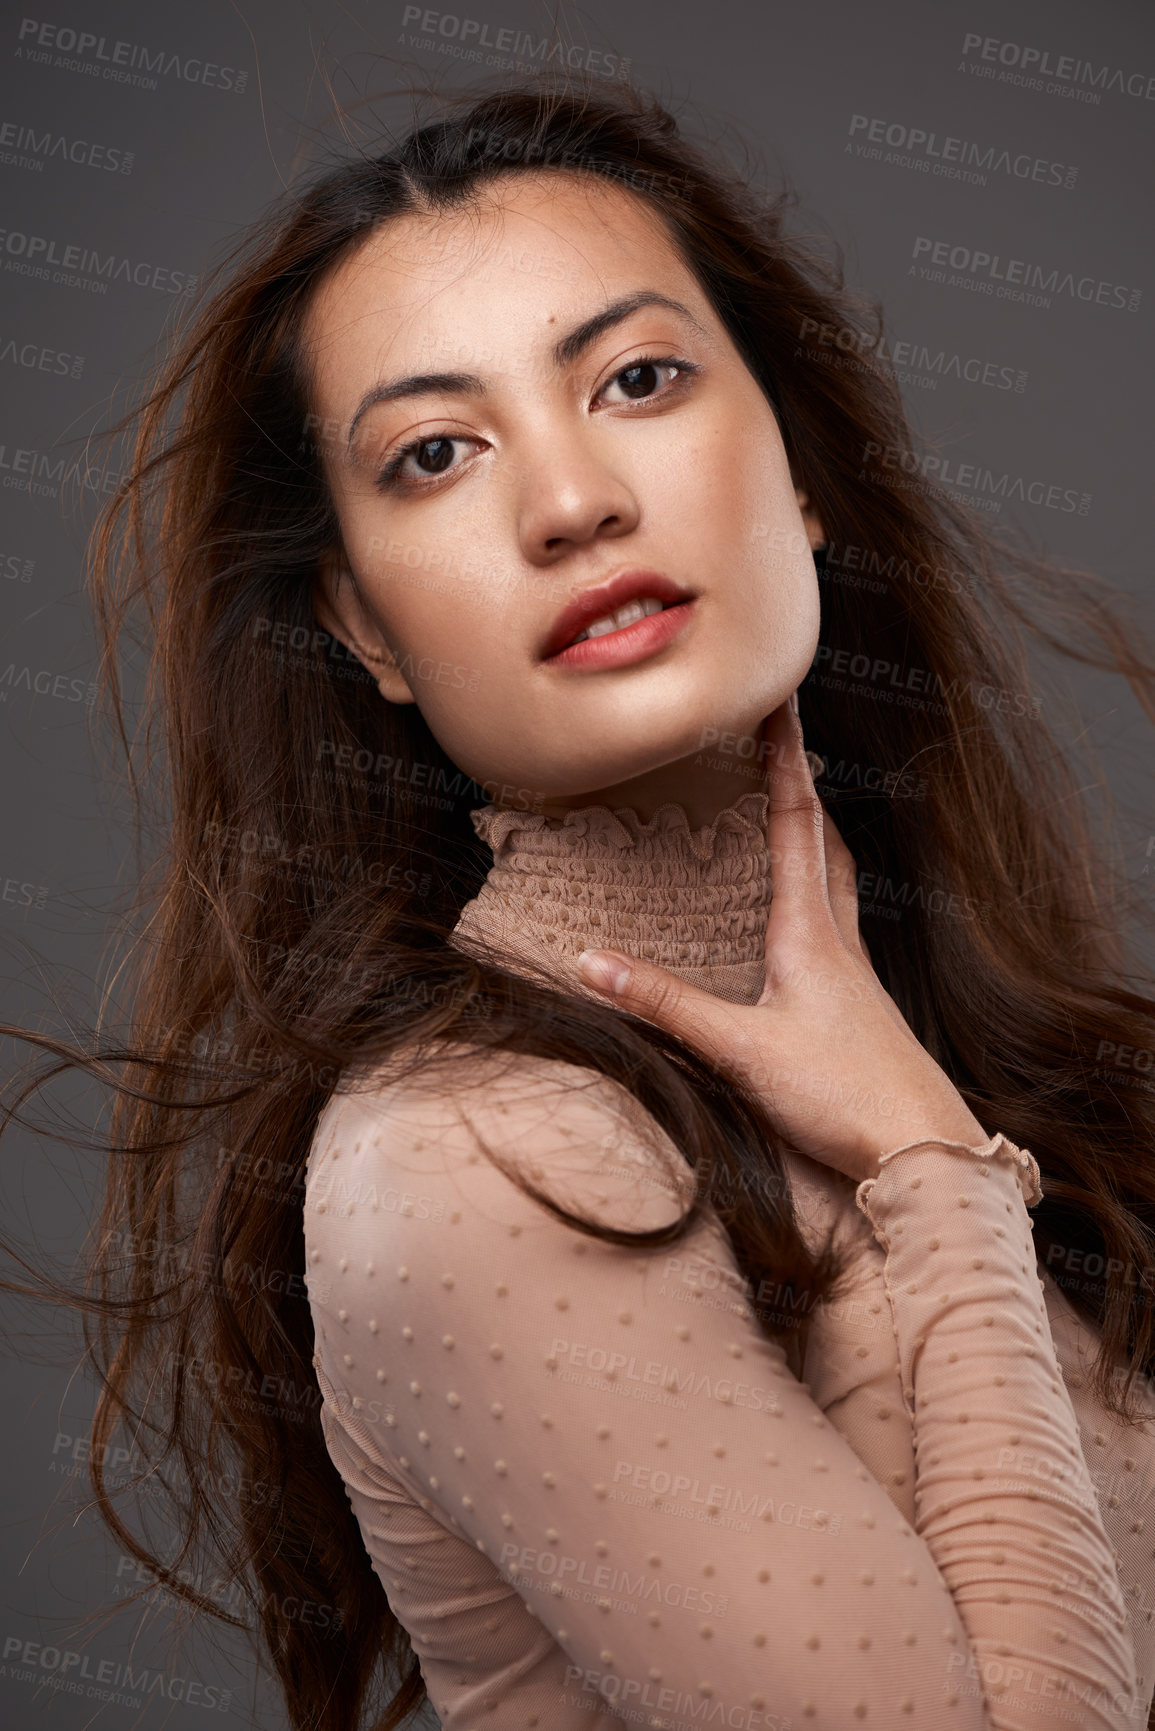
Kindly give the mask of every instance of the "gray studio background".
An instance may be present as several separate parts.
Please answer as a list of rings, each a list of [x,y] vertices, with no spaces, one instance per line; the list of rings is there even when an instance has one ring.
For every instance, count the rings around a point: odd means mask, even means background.
[[[1155,281],[1150,214],[1155,205],[1155,18],[1145,0],[886,0],[866,6],[855,0],[605,0],[553,9],[523,0],[446,0],[427,12],[397,0],[197,0],[197,4],[31,0],[0,10],[0,776],[0,1018],[25,1023],[52,1016],[49,989],[82,1023],[94,1015],[102,959],[134,870],[123,806],[89,730],[99,671],[81,583],[82,549],[98,495],[82,486],[84,440],[144,374],[186,282],[210,269],[324,138],[333,101],[401,82],[401,72],[461,82],[494,67],[463,59],[462,44],[546,38],[609,76],[615,60],[710,133],[746,141],[768,185],[785,173],[800,194],[799,223],[844,247],[850,280],[882,301],[899,355],[916,427],[942,458],[1020,480],[1038,504],[987,494],[996,524],[1013,523],[1056,558],[1106,575],[1137,598],[1151,627],[1150,394]],[[93,1393],[76,1371],[76,1331],[44,1311],[10,1305],[4,1374],[0,1639],[0,1729],[47,1714],[56,1725],[282,1724],[275,1695],[255,1685],[243,1645],[231,1639],[168,1652],[164,1602],[76,1636],[75,1620],[138,1581],[86,1505],[82,1457]],[[1145,727],[1132,700],[1110,681],[1069,672],[1079,716],[1058,729],[1073,753],[1094,746],[1121,802],[1120,861],[1136,897],[1155,895],[1155,828]],[[93,1163],[15,1133],[0,1143],[0,1189],[6,1228],[69,1265],[93,1209]],[[934,280],[926,243],[1024,261],[1109,288],[1098,300],[1056,291],[1045,305],[998,298],[983,267],[955,282]],[[51,1691],[26,1645],[86,1650],[107,1681],[129,1656],[167,1678],[140,1710]],[[22,269],[74,248],[129,260],[136,279],[48,281]],[[969,182],[934,173],[947,135],[994,154]],[[98,1098],[73,1080],[54,1094],[60,1111],[91,1122]]]

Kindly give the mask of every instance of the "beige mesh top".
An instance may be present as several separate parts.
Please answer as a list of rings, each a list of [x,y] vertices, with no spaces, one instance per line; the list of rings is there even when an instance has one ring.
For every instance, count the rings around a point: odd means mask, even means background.
[[[932,1143],[893,1152],[862,1186],[801,1157],[789,1163],[803,1227],[816,1241],[833,1222],[850,1281],[815,1317],[801,1383],[757,1322],[783,1295],[743,1278],[721,1226],[709,1218],[671,1246],[641,1249],[581,1235],[524,1194],[507,1172],[517,1170],[589,1218],[636,1230],[682,1213],[685,1164],[628,1095],[593,1073],[537,1059],[480,1059],[462,1049],[453,1064],[410,1077],[350,1077],[322,1113],[308,1165],[304,1225],[324,1434],[391,1607],[408,1631],[443,1725],[583,1731],[600,1726],[791,1728],[1145,1727],[1154,1678],[1155,1522],[1147,1518],[1155,1459],[1151,1426],[1123,1428],[1092,1399],[1085,1372],[1095,1338],[1035,1261],[1028,1208],[1038,1197],[1036,1162],[997,1136],[981,1149]],[[580,949],[605,943],[647,956],[735,1002],[758,997],[769,888],[764,794],[747,794],[704,830],[671,805],[650,822],[592,807],[557,822],[488,808],[473,819],[496,856],[484,890],[463,912],[456,941],[546,963],[569,981]]]

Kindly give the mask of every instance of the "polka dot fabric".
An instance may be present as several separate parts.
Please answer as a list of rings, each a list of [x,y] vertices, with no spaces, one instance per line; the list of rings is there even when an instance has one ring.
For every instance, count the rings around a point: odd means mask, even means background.
[[[894,1152],[867,1186],[799,1158],[790,1170],[805,1231],[834,1226],[851,1278],[815,1319],[801,1383],[757,1324],[757,1311],[786,1300],[773,1289],[748,1290],[721,1227],[708,1218],[675,1245],[643,1249],[595,1240],[564,1225],[515,1185],[517,1172],[597,1221],[633,1229],[667,1223],[683,1210],[680,1158],[621,1092],[598,1076],[539,1060],[500,1061],[459,1052],[454,1063],[405,1079],[386,1071],[348,1083],[323,1112],[309,1162],[305,1211],[306,1263],[326,1439],[390,1605],[409,1631],[436,1711],[446,1727],[736,1726],[1099,1727],[1146,1724],[1151,1548],[1129,1485],[1149,1480],[1150,1434],[1114,1426],[1090,1404],[1084,1372],[1092,1340],[1034,1261],[1028,1206],[1038,1169],[1003,1141],[981,1151],[931,1144]],[[739,874],[761,865],[756,831],[718,824]],[[706,934],[715,887],[689,878],[684,912]],[[503,942],[471,903],[460,928],[467,942]],[[666,825],[660,844],[708,864],[718,853],[682,846],[689,826]],[[534,905],[520,918],[506,886],[504,927],[533,942]],[[589,842],[573,825],[555,835],[562,867]],[[656,848],[638,860],[639,898],[661,862]],[[738,956],[750,1002],[761,965]]]

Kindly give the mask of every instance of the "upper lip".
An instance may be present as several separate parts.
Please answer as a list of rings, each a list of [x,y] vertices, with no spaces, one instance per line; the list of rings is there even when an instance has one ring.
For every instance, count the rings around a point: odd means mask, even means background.
[[[540,658],[545,659],[560,652],[593,621],[615,611],[630,601],[650,596],[670,605],[693,599],[693,594],[660,573],[639,569],[630,569],[619,573],[598,586],[585,590],[566,605],[554,623],[541,649]]]

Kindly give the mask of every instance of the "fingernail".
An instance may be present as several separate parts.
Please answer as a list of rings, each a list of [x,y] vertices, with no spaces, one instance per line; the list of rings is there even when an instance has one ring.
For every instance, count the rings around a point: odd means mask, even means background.
[[[788,702],[790,707],[796,716],[799,714],[799,707],[797,689],[789,695]]]
[[[585,949],[578,957],[579,971],[586,982],[595,989],[611,995],[619,993],[625,986],[629,978],[629,967],[624,958],[612,952]]]

